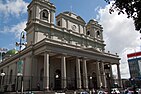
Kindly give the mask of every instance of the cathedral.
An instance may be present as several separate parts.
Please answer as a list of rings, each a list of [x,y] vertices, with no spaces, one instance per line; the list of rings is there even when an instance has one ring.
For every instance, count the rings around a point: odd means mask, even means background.
[[[112,65],[117,65],[117,83],[121,88],[121,80],[119,64],[120,59],[117,54],[111,54],[110,52],[106,52],[105,49],[106,44],[104,44],[103,35],[103,29],[101,25],[94,19],[90,19],[87,23],[79,16],[73,12],[67,11],[61,13],[55,17],[56,7],[48,0],[32,0],[28,7],[28,17],[26,27],[25,29],[26,33],[26,39],[27,43],[26,47],[22,50],[17,52],[13,50],[9,51],[5,54],[5,58],[3,60],[0,64],[1,79],[0,80],[0,91],[23,91],[21,92],[28,91],[49,91],[45,94],[53,94],[51,92],[61,91],[67,94],[67,91],[73,92],[69,94],[73,94],[74,90],[75,92],[84,91],[88,91],[94,89],[96,90],[101,88],[109,88],[115,83],[113,77],[112,69]]]

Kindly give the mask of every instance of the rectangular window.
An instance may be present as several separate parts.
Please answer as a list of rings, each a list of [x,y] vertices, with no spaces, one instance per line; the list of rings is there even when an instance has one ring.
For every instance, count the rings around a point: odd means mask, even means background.
[[[58,21],[57,24],[59,26],[61,26],[60,21]]]

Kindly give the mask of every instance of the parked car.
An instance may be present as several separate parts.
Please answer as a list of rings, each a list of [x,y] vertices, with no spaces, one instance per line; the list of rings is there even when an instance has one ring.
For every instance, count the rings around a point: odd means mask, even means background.
[[[98,90],[97,94],[108,94],[108,91],[102,90]]]
[[[104,91],[102,90],[98,90],[97,94],[104,94]]]
[[[134,91],[132,87],[128,87],[130,88],[125,89],[124,94],[134,94]]]
[[[141,88],[137,88],[136,90],[137,94],[141,94]]]
[[[84,91],[82,92],[79,93],[81,94],[90,94],[88,92]]]
[[[112,88],[111,90],[111,94],[120,94],[120,92],[118,88]]]

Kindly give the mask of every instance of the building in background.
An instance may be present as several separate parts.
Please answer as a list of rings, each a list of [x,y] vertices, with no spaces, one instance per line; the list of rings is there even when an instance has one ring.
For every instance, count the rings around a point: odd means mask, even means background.
[[[0,64],[1,80],[1,91],[21,91],[21,92],[29,90],[48,91],[56,91],[63,90],[63,92],[68,92],[65,90],[70,90],[80,92],[81,90],[85,90],[98,89],[102,87],[106,88],[110,88],[114,82],[113,83],[112,70],[112,65],[117,65],[118,85],[121,86],[121,80],[119,64],[120,59],[117,54],[111,54],[110,52],[106,53],[105,50],[105,46],[103,38],[103,29],[101,25],[96,21],[92,19],[87,23],[79,16],[74,13],[67,11],[61,13],[55,17],[55,13],[56,9],[54,5],[48,0],[32,0],[28,7],[28,19],[26,29],[25,27],[27,44],[25,49],[21,50],[17,54],[16,52],[12,55],[10,55],[4,59],[4,61]],[[20,39],[20,48],[22,43]]]
[[[131,78],[140,78],[141,76],[141,52],[136,52],[128,54],[127,53],[129,67],[130,74]]]

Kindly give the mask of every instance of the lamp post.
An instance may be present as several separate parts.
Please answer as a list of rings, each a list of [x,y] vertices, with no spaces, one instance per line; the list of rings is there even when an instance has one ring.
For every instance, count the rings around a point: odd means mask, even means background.
[[[18,80],[20,76],[21,78],[21,94],[23,94],[23,63],[21,59],[21,52],[22,46],[23,46],[27,45],[24,43],[25,37],[25,33],[23,30],[20,35],[20,42],[16,42],[16,46],[19,46],[19,61],[17,65],[18,65],[17,68],[18,69],[17,72],[17,80],[16,84],[17,83],[16,90],[18,93]]]
[[[5,75],[5,73],[2,73],[0,74],[1,78],[1,86],[0,84],[1,88],[1,92],[2,90],[3,78]]]
[[[23,74],[21,73],[17,73],[17,80],[19,80],[19,77],[21,77],[21,94],[23,94]],[[17,82],[17,88],[18,86],[18,81]]]
[[[89,78],[89,88],[92,89],[93,88],[92,85],[93,85],[92,81],[93,77],[91,75]]]
[[[23,46],[27,45],[23,42],[25,39],[25,32],[23,30],[20,35],[20,42],[16,42],[16,46],[19,46],[19,51],[21,51],[22,46]]]

